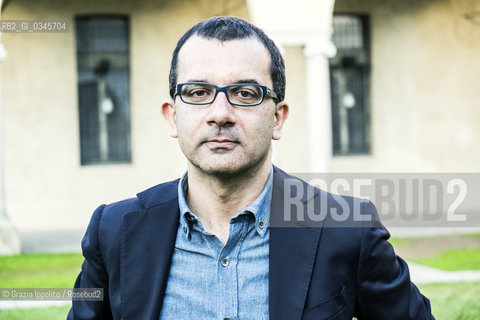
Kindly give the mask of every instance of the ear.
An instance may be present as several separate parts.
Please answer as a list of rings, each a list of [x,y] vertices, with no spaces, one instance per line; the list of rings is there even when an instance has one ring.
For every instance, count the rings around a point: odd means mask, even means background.
[[[170,132],[170,136],[174,138],[178,138],[177,128],[176,123],[176,111],[174,103],[171,99],[162,103],[162,114],[165,119],[169,125],[171,129]]]
[[[285,101],[281,101],[283,102],[278,103],[275,108],[275,113],[274,115],[275,119],[272,138],[274,140],[279,140],[281,137],[282,128],[288,117],[289,111],[289,106],[287,102]]]

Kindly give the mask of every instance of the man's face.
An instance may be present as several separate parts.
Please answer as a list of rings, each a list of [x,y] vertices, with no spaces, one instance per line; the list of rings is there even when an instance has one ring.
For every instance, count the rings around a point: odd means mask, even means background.
[[[162,111],[172,128],[171,136],[178,137],[181,149],[190,163],[205,173],[219,175],[240,173],[259,166],[270,159],[270,147],[272,138],[279,139],[282,125],[288,112],[288,106],[283,102],[276,106],[274,101],[267,96],[262,104],[250,107],[231,106],[223,92],[219,92],[214,102],[208,105],[192,105],[184,103],[177,95],[174,103],[164,103]],[[266,48],[256,39],[233,40],[224,42],[194,36],[187,41],[179,52],[177,83],[196,81],[206,82],[219,86],[224,86],[235,83],[255,83],[272,88],[270,72],[270,57]]]

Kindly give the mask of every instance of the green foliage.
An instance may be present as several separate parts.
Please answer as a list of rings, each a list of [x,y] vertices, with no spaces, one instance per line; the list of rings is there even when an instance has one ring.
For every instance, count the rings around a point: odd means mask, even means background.
[[[432,267],[449,271],[464,270],[480,270],[480,249],[453,249],[442,252],[438,255],[431,258],[417,259],[410,259],[415,262]]]
[[[480,319],[480,282],[461,282],[455,283],[434,284],[419,286],[422,293],[430,299],[432,307],[432,311],[437,320],[476,320]]]
[[[81,254],[77,253],[68,253],[66,254],[23,254],[12,256],[0,257],[0,288],[68,288],[72,287],[79,272],[83,258]]]

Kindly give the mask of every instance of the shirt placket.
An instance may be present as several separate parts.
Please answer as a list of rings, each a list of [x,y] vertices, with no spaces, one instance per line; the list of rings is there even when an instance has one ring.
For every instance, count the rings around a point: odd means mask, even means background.
[[[227,319],[231,320],[238,319],[238,272],[237,268],[238,264],[238,259],[241,246],[246,234],[248,222],[248,219],[241,219],[230,224],[229,237],[226,244],[219,253],[217,260],[218,297],[219,305],[221,306],[220,310],[223,310],[223,314],[220,315],[222,320]]]

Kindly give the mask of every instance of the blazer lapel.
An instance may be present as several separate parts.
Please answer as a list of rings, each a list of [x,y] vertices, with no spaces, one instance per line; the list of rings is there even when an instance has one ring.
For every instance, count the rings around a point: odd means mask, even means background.
[[[282,219],[284,212],[284,180],[289,179],[296,179],[275,168],[274,179],[274,187],[272,197],[271,217],[274,224],[271,228],[270,233],[269,272],[269,318],[277,320],[296,320],[301,318],[309,286],[321,233],[321,227],[309,228],[293,225],[288,226],[283,223],[278,223],[283,227],[275,227],[275,220]],[[302,199],[303,204],[310,200],[305,194]]]
[[[155,319],[159,318],[165,292],[179,220],[178,198],[174,197],[167,202],[148,208],[143,211],[135,212],[125,215],[123,223],[121,242],[121,294],[122,314],[124,319]]]

